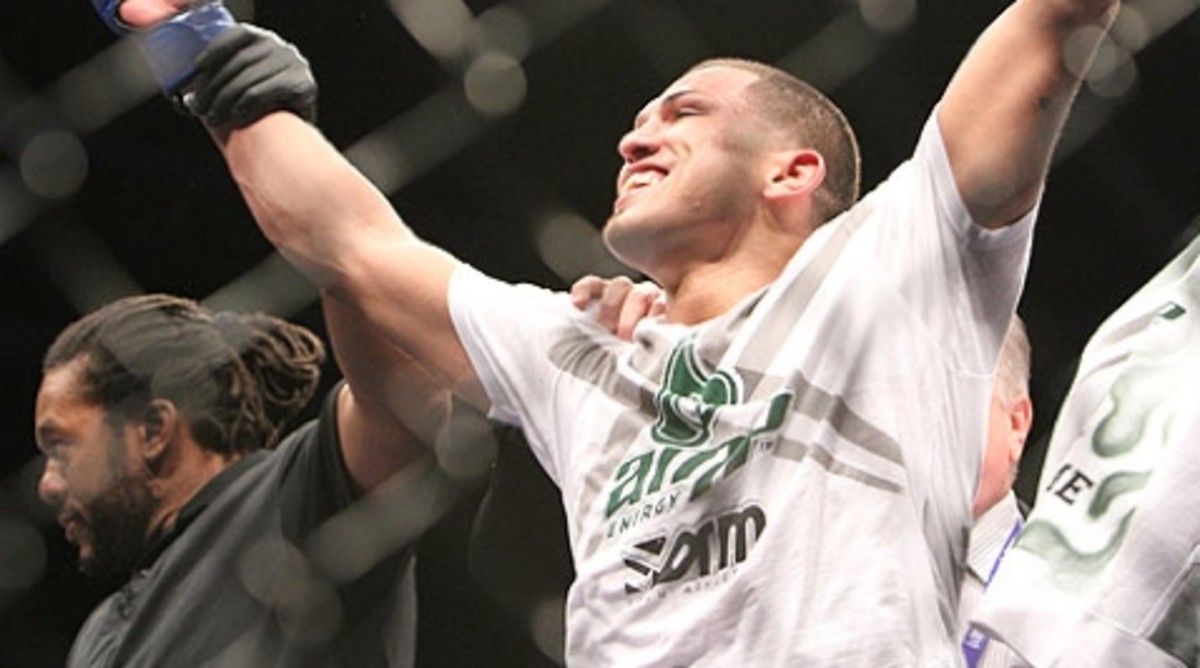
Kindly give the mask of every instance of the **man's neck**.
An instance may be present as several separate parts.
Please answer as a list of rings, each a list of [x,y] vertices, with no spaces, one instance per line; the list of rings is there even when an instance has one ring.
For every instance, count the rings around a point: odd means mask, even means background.
[[[159,502],[157,511],[151,525],[150,536],[170,529],[176,522],[181,510],[201,489],[232,464],[240,459],[240,455],[227,455],[216,453],[196,445],[186,451],[171,467],[163,471],[164,475],[152,482],[152,487]]]
[[[782,272],[795,249],[783,248],[759,253],[745,254],[741,257],[695,266],[680,276],[676,282],[665,286],[668,293],[668,304],[665,316],[666,321],[690,325],[701,323],[725,313],[749,295],[772,283]]]

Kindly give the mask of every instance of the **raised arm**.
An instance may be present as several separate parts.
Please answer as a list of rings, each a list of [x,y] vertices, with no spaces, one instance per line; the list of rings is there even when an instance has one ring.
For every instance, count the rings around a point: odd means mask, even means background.
[[[347,382],[338,398],[338,428],[343,457],[352,478],[364,489],[373,488],[404,467],[430,455],[449,418],[451,408],[450,393],[437,383],[430,374],[410,357],[393,346],[364,322],[360,314],[341,302],[326,297],[322,303],[328,333],[338,366]]]
[[[326,296],[342,301],[394,346],[406,351],[441,383],[481,409],[488,402],[451,322],[447,301],[449,279],[458,261],[418,239],[399,217],[385,197],[330,144],[311,123],[317,90],[306,61],[273,33],[235,21],[218,0],[90,0],[103,21],[118,34],[134,29],[153,73],[167,94],[175,96],[205,122],[221,149],[231,172],[262,231],[290,262],[314,281]]]
[[[989,228],[1005,227],[1029,211],[1036,201],[1047,172],[1051,155],[1083,76],[1102,37],[1116,13],[1119,0],[1016,0],[980,37],[950,83],[939,110],[938,119],[958,187],[976,223]]]
[[[407,352],[444,384],[478,407],[486,407],[486,399],[451,322],[447,301],[449,279],[458,263],[450,255],[418,239],[401,220],[386,198],[307,122],[296,114],[283,111],[263,112],[273,107],[296,110],[288,96],[303,98],[312,78],[302,57],[273,34],[241,24],[222,32],[197,61],[192,105],[207,122],[248,205],[263,232],[282,254],[320,287],[324,294],[349,306],[392,345]]]
[[[457,263],[450,255],[421,241],[405,226],[385,198],[309,125],[292,114],[276,112],[243,129],[230,132],[219,141],[230,170],[262,231],[285,257],[332,298],[351,306],[373,327],[436,374],[439,381],[479,407],[486,407],[486,400],[450,320],[447,302],[448,281]]]
[[[138,35],[156,77],[168,94],[179,95],[207,122],[264,233],[323,289],[323,308],[337,362],[347,382],[338,398],[338,427],[343,456],[352,477],[362,488],[372,488],[425,454],[435,443],[451,411],[448,385],[461,386],[467,398],[482,397],[451,325],[445,301],[449,276],[456,263],[448,256],[417,240],[378,192],[339,155],[305,119],[314,116],[316,88],[304,59],[271,33],[236,23],[219,3],[184,0],[92,0],[102,19],[117,32],[154,26]],[[435,375],[396,345],[404,346],[433,369]]]

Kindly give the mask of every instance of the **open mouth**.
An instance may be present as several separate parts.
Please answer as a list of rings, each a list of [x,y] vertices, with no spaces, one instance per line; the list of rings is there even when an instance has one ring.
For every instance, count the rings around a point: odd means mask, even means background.
[[[623,210],[629,202],[629,198],[656,185],[666,178],[667,171],[655,168],[643,168],[631,173],[622,181],[615,207],[616,211]]]
[[[632,174],[625,182],[623,189],[624,193],[652,186],[658,183],[665,177],[665,173],[657,170],[644,170]]]

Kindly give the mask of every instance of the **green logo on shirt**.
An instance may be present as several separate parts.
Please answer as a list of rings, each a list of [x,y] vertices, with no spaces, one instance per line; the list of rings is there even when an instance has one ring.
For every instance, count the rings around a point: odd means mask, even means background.
[[[708,491],[716,481],[731,474],[745,464],[755,440],[779,430],[793,395],[781,392],[770,400],[762,424],[714,445],[715,424],[722,409],[740,403],[742,399],[741,385],[737,377],[723,370],[705,374],[697,359],[694,342],[689,339],[677,345],[668,360],[662,385],[657,395],[658,416],[651,430],[651,439],[661,447],[623,461],[617,470],[614,485],[606,507],[606,517],[610,518],[624,508],[641,503],[646,497],[683,482],[690,482],[691,488],[687,500],[693,500]],[[655,515],[667,510],[661,501],[648,507]],[[634,513],[627,523],[631,525],[640,522],[642,513]],[[669,506],[674,506],[677,495],[671,494]]]
[[[711,439],[711,426],[717,412],[721,407],[739,402],[741,392],[736,378],[721,369],[706,377],[696,361],[693,341],[688,340],[673,349],[668,361],[663,384],[657,396],[660,407],[658,418],[652,430],[652,438],[658,443],[683,447],[697,446]]]

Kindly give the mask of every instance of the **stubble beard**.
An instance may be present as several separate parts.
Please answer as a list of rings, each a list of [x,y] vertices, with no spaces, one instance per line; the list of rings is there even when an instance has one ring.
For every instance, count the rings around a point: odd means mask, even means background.
[[[92,555],[87,558],[81,557],[79,565],[81,571],[92,576],[112,576],[127,577],[134,571],[148,544],[147,533],[154,510],[153,498],[145,475],[129,474],[117,481],[109,490],[87,505],[88,529],[92,542]]]
[[[623,213],[611,215],[602,230],[602,240],[605,247],[620,263],[641,273],[647,274],[646,264],[654,256],[653,249],[658,242],[658,235],[652,224],[645,220],[617,220]]]

